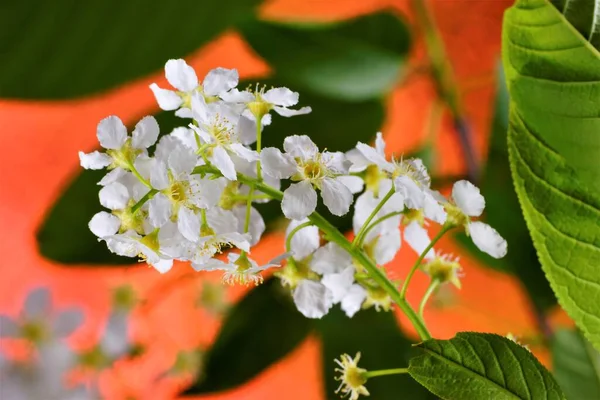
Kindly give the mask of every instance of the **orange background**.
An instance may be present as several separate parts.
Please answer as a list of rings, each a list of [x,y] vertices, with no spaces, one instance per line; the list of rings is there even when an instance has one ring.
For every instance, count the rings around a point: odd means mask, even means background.
[[[130,283],[144,296],[165,284],[170,290],[160,291],[161,298],[151,300],[155,306],[134,316],[132,335],[148,347],[147,354],[134,362],[121,362],[102,376],[102,390],[107,398],[170,399],[186,384],[184,379],[169,379],[156,382],[155,377],[173,363],[176,351],[210,344],[219,330],[219,319],[192,307],[203,279],[218,282],[219,276],[193,272],[186,265],[177,265],[167,276],[141,265],[119,268],[65,268],[42,257],[38,252],[35,235],[46,214],[63,190],[80,171],[77,150],[90,151],[98,145],[94,133],[97,122],[106,115],[117,114],[128,124],[158,110],[148,86],[152,81],[165,86],[162,70],[152,75],[100,95],[69,101],[40,102],[0,101],[0,158],[2,165],[0,176],[0,219],[3,225],[0,249],[3,259],[0,268],[0,312],[15,315],[29,289],[42,285],[50,286],[58,305],[78,304],[86,312],[86,324],[73,337],[73,345],[84,347],[96,338],[109,310],[110,288],[122,283]],[[479,157],[483,160],[493,111],[495,68],[499,59],[501,19],[503,11],[512,1],[439,0],[430,2],[457,77],[474,134]],[[517,280],[481,267],[447,239],[441,245],[441,249],[462,255],[464,274],[462,291],[448,290],[443,304],[427,309],[425,317],[435,337],[446,338],[461,330],[474,330],[530,336],[537,334],[528,301]],[[312,337],[284,359],[242,387],[224,393],[197,397],[201,399],[323,399],[319,342]],[[425,123],[436,94],[428,76],[417,76],[404,87],[395,89],[387,99],[388,115],[383,127],[390,152],[410,151],[422,143]],[[399,0],[276,0],[266,2],[261,11],[263,16],[276,19],[337,20],[392,6],[411,20],[407,2]],[[262,77],[269,73],[269,67],[256,56],[235,32],[228,32],[186,58],[201,76],[215,66],[236,67],[243,78]],[[439,130],[437,148],[439,156],[435,172],[452,174],[464,171],[461,151],[448,119],[444,118]],[[273,232],[252,252],[258,261],[265,261],[282,248],[282,234]],[[391,278],[402,278],[416,257],[410,250],[402,249],[391,267]],[[420,275],[411,289],[409,299],[416,304],[428,280]],[[227,299],[235,301],[248,289],[241,287],[227,288]],[[411,62],[420,64],[424,56],[422,44],[417,42]]]

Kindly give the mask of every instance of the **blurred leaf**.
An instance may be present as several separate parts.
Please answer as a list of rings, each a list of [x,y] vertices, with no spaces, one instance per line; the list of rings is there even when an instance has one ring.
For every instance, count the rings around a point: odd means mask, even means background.
[[[406,26],[395,14],[380,12],[337,24],[326,24],[321,27],[285,24],[256,20],[249,21],[240,25],[240,30],[253,49],[274,68],[278,76],[295,87],[330,97],[350,101],[357,101],[378,98],[392,90],[399,77],[401,67],[410,47],[410,36]]]
[[[596,348],[600,348],[600,277],[597,266],[600,259],[600,182],[600,91],[600,53],[587,42],[547,0],[521,0],[505,13],[503,36],[504,63],[511,102],[508,142],[512,174],[519,199],[542,266],[559,301]],[[583,7],[583,2],[573,2],[570,7]]]
[[[561,329],[556,332],[552,344],[553,365],[556,378],[565,392],[568,399],[600,399],[600,353],[594,349],[590,343],[586,340],[580,332]]]
[[[288,290],[282,287],[278,279],[269,279],[265,283],[250,291],[229,313],[213,345],[206,354],[205,368],[200,381],[194,383],[184,394],[190,395],[224,390],[243,384],[257,375],[269,366],[282,358],[297,347],[307,336],[310,330],[311,322],[298,312],[292,302]]]
[[[359,366],[368,370],[406,367],[410,358],[415,352],[410,342],[400,331],[393,313],[389,312],[377,312],[373,308],[359,311],[353,318],[348,318],[338,307],[334,307],[327,316],[320,320],[315,320],[316,327],[321,336],[323,352],[323,371],[325,379],[326,398],[334,400],[341,397],[334,392],[339,385],[339,381],[334,380],[335,374],[334,370],[337,366],[333,361],[342,354],[346,353],[353,357],[359,350],[362,354]],[[404,398],[413,400],[430,399],[435,398],[407,375],[395,375],[369,379],[366,385],[373,399],[383,400]]]
[[[508,339],[499,335],[470,332],[460,332],[451,340],[428,340],[416,346],[423,350],[423,354],[410,360],[409,372],[412,377],[440,397],[446,399],[476,400],[485,399],[513,399],[542,400],[565,399],[564,395],[552,376],[528,350]]]
[[[512,181],[509,163],[507,142],[508,120],[508,107],[509,101],[503,71],[500,67],[499,72],[494,116],[492,123],[487,162],[484,169],[481,187],[481,191],[486,201],[486,213],[485,220],[501,234],[507,241],[509,251],[503,259],[496,259],[479,250],[473,243],[471,239],[464,234],[457,235],[459,242],[486,265],[495,269],[512,274],[519,278],[537,309],[542,311],[548,309],[556,304],[556,299],[542,270],[525,222]]]
[[[150,3],[141,0],[88,2],[69,0],[45,1],[5,1],[0,7],[0,51],[2,58],[0,65],[0,97],[57,99],[87,95],[106,90],[161,69],[168,58],[180,58],[188,55],[252,13],[261,0],[190,0]]]

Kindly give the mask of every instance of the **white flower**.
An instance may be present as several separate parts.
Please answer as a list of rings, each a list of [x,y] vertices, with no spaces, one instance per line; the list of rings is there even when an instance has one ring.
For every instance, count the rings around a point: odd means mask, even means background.
[[[349,400],[357,400],[360,395],[369,396],[370,394],[364,385],[367,381],[366,374],[368,370],[358,367],[358,363],[362,354],[358,352],[353,360],[348,354],[342,354],[339,359],[333,360],[341,367],[334,370],[341,375],[334,378],[341,382],[335,393],[341,393],[343,397],[349,396]]]
[[[404,239],[407,244],[418,254],[422,254],[431,242],[427,230],[423,227],[416,221],[412,221],[405,227],[404,232]],[[435,257],[435,252],[432,247],[425,256],[426,259],[430,259]]]
[[[100,121],[97,127],[97,136],[101,146],[107,150],[105,153],[96,151],[87,154],[80,151],[79,156],[81,166],[86,169],[102,169],[106,167],[113,168],[118,167],[131,170],[136,158],[140,155],[146,153],[146,149],[155,143],[159,134],[159,127],[154,117],[150,116],[145,117],[137,123],[131,137],[128,136],[126,127],[118,117],[114,116],[110,116]]]
[[[350,318],[360,309],[362,304],[366,297],[367,293],[365,289],[354,281],[354,274],[355,270],[353,266],[349,266],[339,273],[325,274],[320,282],[331,292],[333,304],[341,303],[342,308],[346,314]]]
[[[189,118],[192,116],[190,109],[191,107],[191,96],[197,93],[201,95],[209,102],[217,101],[219,96],[223,95],[238,84],[239,76],[237,70],[233,69],[217,68],[210,71],[209,72],[200,86],[194,69],[181,59],[170,59],[165,65],[165,73],[167,80],[177,91],[174,91],[160,88],[154,83],[149,86],[153,92],[160,108],[167,111],[177,110],[175,114],[180,117]]]
[[[128,231],[122,234],[111,235],[103,238],[106,242],[109,249],[114,253],[122,256],[131,257],[138,257],[151,265],[161,273],[167,273],[171,268],[173,263],[173,259],[161,252],[161,240],[159,231],[158,229],[145,236],[142,236],[133,231]]]
[[[306,279],[299,282],[293,292],[293,299],[297,308],[302,314],[308,318],[321,318],[328,313],[333,304],[333,297],[331,291],[325,287],[322,283]]]
[[[352,265],[352,258],[347,252],[334,242],[329,242],[324,246],[320,247],[313,255],[310,266],[313,271],[322,275],[333,273],[338,273],[344,270],[348,266]]]
[[[260,272],[273,267],[279,267],[282,260],[286,258],[289,254],[283,254],[268,262],[267,264],[260,266],[253,260],[244,255],[242,256],[236,253],[229,253],[227,256],[228,262],[226,263],[216,259],[212,259],[202,266],[197,266],[196,269],[206,271],[220,270],[225,271],[222,279],[224,283],[232,285],[237,283],[246,285],[252,283],[257,285],[263,282],[263,278]]]
[[[352,193],[338,176],[348,173],[344,153],[319,152],[317,147],[308,136],[293,135],[286,138],[284,142],[285,154],[275,148],[264,148],[260,155],[265,174],[281,179],[292,177],[292,180],[298,181],[285,190],[282,205],[282,209],[287,218],[298,220],[304,219],[315,210],[317,203],[317,195],[315,187],[321,190],[324,203],[333,214],[338,216],[346,214],[353,200]]]
[[[259,211],[255,208],[251,206],[250,211],[248,233],[250,236],[250,245],[252,246],[256,245],[259,241],[266,228],[265,223]],[[244,232],[246,217],[247,209],[247,205],[240,205],[235,207],[231,210],[237,218],[238,222],[237,231],[240,232]]]
[[[479,217],[482,213],[485,207],[485,201],[478,188],[466,180],[462,180],[455,183],[453,187],[451,200],[446,205],[446,209],[448,210],[450,222],[455,225],[464,225],[466,233],[471,237],[475,245],[482,251],[495,258],[501,258],[505,256],[507,252],[507,243],[499,234],[495,229],[484,223],[479,221],[472,222],[470,217]]]
[[[364,148],[369,146],[359,142],[356,148],[352,149],[346,153],[347,158],[351,161],[352,164],[350,168],[350,172],[361,172],[366,170],[369,166],[374,165],[378,166],[387,164],[385,153],[385,147],[386,145],[381,132],[377,132],[375,142],[375,147],[371,150]],[[364,155],[369,153],[369,159]]]
[[[195,211],[185,208],[180,209],[178,221],[178,228],[182,235],[189,241],[187,244],[186,258],[192,261],[192,267],[198,270],[203,269],[212,257],[221,252],[223,248],[234,246],[246,252],[250,250],[250,244],[251,236],[247,233],[245,234],[238,232],[238,220],[233,212],[214,207],[206,211],[206,222],[203,222],[201,216]]]
[[[320,243],[319,228],[311,224],[310,226],[306,226],[295,232],[294,236],[292,237],[290,249],[292,256],[295,260],[302,260],[307,257],[320,247]],[[288,238],[291,232],[301,224],[308,222],[308,218],[303,220],[292,220],[286,230],[286,238]]]
[[[241,91],[234,89],[222,95],[221,98],[227,102],[240,104],[244,105],[245,111],[256,120],[260,120],[272,110],[281,116],[288,117],[298,115],[307,114],[311,112],[311,107],[303,107],[297,110],[288,108],[297,104],[299,99],[299,94],[284,87],[278,88],[273,88],[264,92],[265,87],[252,91]]]
[[[239,119],[239,115],[234,114],[232,110],[225,106],[220,104],[207,104],[202,96],[194,95],[191,100],[193,117],[198,125],[190,124],[190,128],[194,130],[202,144],[199,148],[209,152],[212,162],[222,173],[228,180],[237,180],[235,166],[230,154],[233,153],[242,158],[248,161],[254,161],[258,160],[258,153],[245,147],[240,141],[234,129],[235,125]]]

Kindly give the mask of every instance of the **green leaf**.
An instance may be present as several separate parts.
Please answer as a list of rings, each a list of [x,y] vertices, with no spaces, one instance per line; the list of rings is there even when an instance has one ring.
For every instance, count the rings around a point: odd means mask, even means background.
[[[272,278],[248,293],[229,313],[213,345],[206,354],[206,363],[201,377],[184,393],[188,395],[220,391],[243,384],[257,375],[270,365],[279,360],[298,346],[307,336],[310,330],[310,321],[300,314],[292,303],[289,289],[282,287],[279,280]]]
[[[240,29],[245,38],[257,53],[265,59],[275,70],[277,75],[299,89],[307,89],[319,94],[338,99],[359,101],[369,99],[378,98],[392,90],[399,77],[400,71],[409,49],[410,37],[406,26],[396,15],[381,12],[337,24],[325,24],[321,27],[285,24],[256,20],[241,24]]]
[[[553,4],[576,29],[597,49],[600,50],[600,0],[551,0]]]
[[[361,351],[360,367],[369,370],[404,367],[415,352],[410,342],[400,331],[393,313],[387,312],[378,312],[373,309],[361,310],[350,320],[338,307],[334,307],[327,316],[320,320],[315,320],[316,328],[321,338],[323,351],[322,356],[326,395],[328,399],[335,400],[341,398],[334,393],[340,382],[335,380],[334,370],[337,366],[333,360],[346,353],[354,357],[357,352]],[[435,398],[407,375],[396,375],[369,379],[366,385],[373,399],[383,400],[404,398],[414,400],[434,399]]]
[[[131,264],[134,259],[116,256],[108,251],[105,243],[100,243],[88,228],[88,223],[94,214],[103,210],[98,199],[98,193],[100,188],[97,184],[105,172],[86,170],[78,168],[80,172],[67,187],[62,195],[50,210],[37,235],[40,251],[45,257],[64,264],[86,264],[90,265]],[[281,147],[284,138],[292,133],[307,134],[322,148],[336,149],[342,151],[350,149],[358,141],[368,142],[380,127],[385,115],[383,104],[378,100],[358,102],[348,102],[331,100],[311,93],[300,93],[301,104],[313,106],[313,113],[288,119],[274,114],[272,125],[264,128],[263,145]],[[173,112],[161,112],[156,115],[162,134],[171,132],[174,127],[187,125],[188,120],[175,117]],[[267,223],[272,222],[282,215],[279,202],[271,202],[257,205]],[[333,217],[332,221],[344,229],[351,227],[351,215],[344,217]],[[269,84],[282,85],[286,82],[269,81]],[[320,211],[327,210],[321,206]],[[244,88],[245,83],[239,85]]]
[[[485,208],[485,220],[499,232],[501,236],[507,240],[509,252],[504,258],[496,259],[480,251],[469,237],[462,233],[456,236],[460,243],[487,266],[500,271],[512,274],[518,278],[526,289],[532,302],[540,314],[556,304],[556,299],[543,272],[525,222],[513,184],[508,157],[507,135],[508,125],[509,103],[508,92],[505,82],[503,70],[499,68],[494,116],[492,122],[487,161],[484,168],[480,189],[486,201]]]
[[[544,400],[565,399],[564,395],[552,376],[527,349],[500,335],[470,332],[461,332],[449,340],[428,340],[416,346],[423,350],[423,354],[411,360],[409,366],[409,373],[416,380],[438,396],[444,399],[478,400],[483,399],[513,399]]]
[[[556,331],[552,345],[553,365],[556,378],[565,392],[569,399],[600,399],[600,355],[583,336],[580,332],[563,329]]]
[[[560,303],[596,347],[600,348],[600,277],[598,270],[600,256],[600,156],[600,54],[571,26],[557,9],[545,0],[522,0],[505,13],[503,36],[503,52],[507,82],[511,98],[510,123],[508,141],[512,175],[522,209],[542,266]]]
[[[185,0],[174,2],[167,1],[150,4],[142,0],[120,1],[79,2],[71,0],[58,0],[50,2],[39,0],[6,2],[0,7],[0,52],[2,59],[0,66],[0,97],[59,99],[87,95],[113,88],[161,69],[168,58],[180,58],[188,55],[252,13],[261,0]]]

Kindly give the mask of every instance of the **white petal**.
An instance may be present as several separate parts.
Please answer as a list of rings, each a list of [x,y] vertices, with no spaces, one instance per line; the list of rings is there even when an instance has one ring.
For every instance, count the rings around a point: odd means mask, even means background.
[[[183,99],[175,92],[171,90],[163,89],[154,83],[149,86],[152,91],[159,106],[162,110],[169,111],[175,110],[179,108],[183,103]]]
[[[86,153],[79,151],[80,164],[83,168],[88,169],[97,170],[102,169],[108,166],[112,163],[112,158],[107,154],[96,151],[90,153]]]
[[[247,148],[243,145],[240,143],[234,143],[230,145],[230,149],[236,154],[247,161],[257,161],[259,158],[259,154],[255,151]]]
[[[105,186],[109,184],[120,180],[126,176],[127,172],[123,169],[119,167],[114,169],[105,175],[98,183],[98,185],[103,186]],[[138,178],[133,178],[136,179]]]
[[[151,167],[150,176],[150,182],[153,188],[160,190],[163,190],[169,187],[170,183],[167,167],[165,163],[161,161],[153,163]]]
[[[208,72],[203,81],[203,89],[205,94],[209,96],[215,96],[228,91],[238,85],[239,75],[237,69],[228,69],[219,67]]]
[[[71,309],[64,310],[59,313],[52,322],[53,326],[53,332],[56,336],[61,338],[66,337],[72,334],[83,322],[84,318],[84,314],[80,309],[76,308],[69,308]]]
[[[467,180],[462,180],[455,183],[452,190],[452,197],[457,206],[461,209],[462,212],[468,216],[476,217],[481,215],[485,207],[485,199],[481,194],[479,189]]]
[[[341,302],[341,308],[346,314],[350,318],[354,316],[360,309],[367,295],[366,290],[361,286],[357,284],[353,284]]]
[[[393,169],[391,163],[386,160],[384,155],[380,154],[376,149],[363,143],[359,142],[356,147],[363,155],[367,159],[372,163],[376,165],[385,170]]]
[[[482,222],[477,221],[475,222],[471,222],[468,226],[469,233],[475,245],[482,251],[497,259],[505,256],[507,252],[507,243],[494,228]]]
[[[189,147],[180,146],[173,151],[170,155],[168,159],[168,163],[172,173],[177,179],[181,179],[188,176],[192,171],[196,165],[198,160],[198,156]]]
[[[351,163],[348,159],[347,161],[345,154],[342,152],[335,152],[323,151],[321,155],[323,162],[327,167],[328,169],[337,174],[348,174]]]
[[[20,333],[20,329],[18,325],[15,320],[10,317],[6,315],[0,314],[0,338],[15,338],[19,337]],[[0,369],[2,366],[0,363]]]
[[[156,146],[154,154],[155,158],[160,161],[167,162],[170,155],[173,152],[178,148],[185,145],[177,138],[171,135],[166,135],[161,138]]]
[[[407,208],[414,209],[419,209],[424,207],[424,202],[425,202],[423,190],[418,186],[416,182],[407,176],[402,175],[396,178],[394,182],[395,187],[397,192],[401,193],[404,198],[405,203]]]
[[[217,205],[226,186],[228,181],[224,178],[213,179],[207,178],[201,178],[197,175],[192,175],[190,178],[190,196],[189,201],[196,206],[200,208],[210,208]]]
[[[400,232],[397,228],[395,231],[391,231],[381,235],[377,239],[374,249],[374,256],[375,260],[378,265],[384,265],[392,261],[401,247],[401,237]]]
[[[109,316],[100,343],[100,347],[103,353],[112,359],[116,359],[125,355],[129,349],[130,345],[128,338],[128,321],[129,313],[124,311],[118,310],[120,311],[112,311]]]
[[[322,277],[321,283],[327,288],[328,288],[332,295],[332,300],[334,304],[339,303],[345,296],[352,285],[354,281],[354,267],[350,266],[339,273],[327,274]]]
[[[251,236],[250,246],[251,244],[253,246],[258,243],[262,235],[266,228],[265,223],[260,213],[253,207],[251,207],[249,228],[248,232]],[[238,220],[238,224],[237,229],[238,232],[244,232],[245,223],[246,215],[246,205],[236,207],[232,210],[236,216]]]
[[[447,214],[444,208],[430,192],[424,190],[424,216],[427,218],[440,224],[444,224],[447,218]]]
[[[244,234],[236,232],[232,232],[221,235],[225,242],[230,243],[241,250],[248,252],[250,251],[250,242],[251,238],[249,234]]]
[[[352,258],[348,253],[336,244],[331,241],[324,246],[320,248],[315,252],[311,261],[311,269],[320,274],[328,274],[340,272],[349,266],[352,266]]]
[[[29,320],[35,319],[37,320],[42,319],[47,316],[49,316],[52,306],[51,301],[51,297],[49,289],[45,287],[41,287],[33,290],[34,291],[29,292],[25,300],[24,309],[24,315]]]
[[[159,273],[163,274],[167,272],[172,268],[173,264],[173,260],[171,259],[160,259],[154,262],[150,262],[150,260],[148,260],[149,264],[153,266]]]
[[[238,223],[238,219],[232,211],[226,210],[219,207],[213,207],[215,208],[208,209],[206,213],[208,223],[210,227],[214,230],[216,234],[223,234],[237,231]]]
[[[321,318],[328,313],[329,310],[332,306],[331,294],[325,286],[318,282],[307,280],[302,280],[293,292],[293,298],[297,308],[303,315],[309,318]]]
[[[157,193],[149,202],[149,220],[152,225],[156,228],[163,226],[171,217],[172,209],[171,203],[167,197],[161,193]]]
[[[233,181],[237,180],[235,166],[231,158],[225,149],[219,146],[214,148],[212,158],[212,162],[223,175],[226,178]]]
[[[193,118],[193,116],[192,112],[189,108],[183,107],[175,111],[175,116],[179,117],[180,118]]]
[[[353,200],[352,192],[340,181],[338,179],[324,178],[322,183],[321,192],[324,203],[333,215],[340,216],[344,215],[348,212]]]
[[[317,193],[309,182],[304,181],[290,185],[284,192],[283,199],[281,204],[283,213],[287,218],[299,220],[306,218],[309,215],[315,210],[317,203]]]
[[[201,222],[200,221],[200,216],[190,209],[186,207],[181,207],[178,213],[177,227],[180,233],[187,239],[193,242],[198,242],[200,233]]]
[[[303,115],[311,113],[312,111],[311,107],[303,107],[299,109],[290,109],[285,107],[273,106],[273,110],[278,114],[285,117],[297,116],[298,115]]]
[[[153,116],[146,116],[136,124],[134,131],[132,133],[132,147],[140,149],[147,148],[153,145],[156,141],[158,137],[160,131],[159,126],[156,120]]]
[[[420,226],[418,222],[412,222],[404,229],[404,239],[407,244],[419,255],[423,253],[427,247],[431,242],[431,240],[426,229]],[[425,259],[430,259],[435,257],[435,254],[433,248],[426,254]]]
[[[297,165],[291,154],[283,154],[279,149],[272,147],[263,148],[260,154],[261,164],[265,173],[275,178],[280,179],[288,178],[297,172]]]
[[[274,88],[269,90],[262,96],[265,101],[274,105],[286,107],[292,106],[298,103],[299,98],[299,94],[288,89],[289,88],[281,87],[279,88]]]
[[[168,81],[171,85],[180,91],[186,92],[190,92],[198,87],[198,80],[194,69],[190,66],[182,59],[170,59],[165,65],[165,74]]]
[[[106,186],[105,186],[100,190],[99,195],[100,202],[103,206],[112,210],[117,210],[124,209],[127,205],[130,197],[128,189],[122,184],[118,182],[114,182]]]
[[[351,162],[351,166],[348,172],[354,172],[352,173],[360,172],[364,171],[371,163],[358,149],[354,148],[346,152],[346,158]]]
[[[299,157],[305,160],[312,159],[318,152],[318,148],[314,142],[308,136],[304,135],[294,135],[284,138],[284,148],[285,152],[289,154],[293,157]]]
[[[302,260],[320,247],[320,241],[319,230],[316,226],[312,225],[310,226],[306,226],[297,231],[294,235],[291,241],[291,249],[293,256],[296,260]],[[292,230],[301,224],[307,222],[309,219],[304,219],[299,221],[291,221],[286,230],[286,238],[288,237]]]
[[[241,143],[245,145],[250,145],[256,142],[257,137],[256,134],[256,121],[250,118],[243,116],[241,116],[238,121],[237,125],[236,130],[237,135]]]
[[[184,127],[176,127],[169,135],[176,138],[185,146],[193,150],[193,151],[197,151],[198,149],[197,143],[195,138],[194,131],[188,128]]]
[[[94,215],[90,221],[88,225],[91,232],[98,237],[102,238],[108,236],[113,235],[117,233],[120,227],[121,223],[120,219],[116,216],[112,214],[103,211]]]
[[[225,93],[221,93],[220,96],[224,101],[232,103],[248,103],[255,100],[255,98],[253,94],[247,91],[240,91],[237,89],[233,89]]]
[[[100,121],[97,127],[97,136],[101,146],[107,149],[120,149],[127,140],[127,131],[125,126],[119,118],[115,116],[109,116]]]
[[[364,185],[364,180],[357,176],[347,175],[343,176],[337,176],[337,180],[342,182],[351,192],[353,194],[359,193],[363,191]]]

